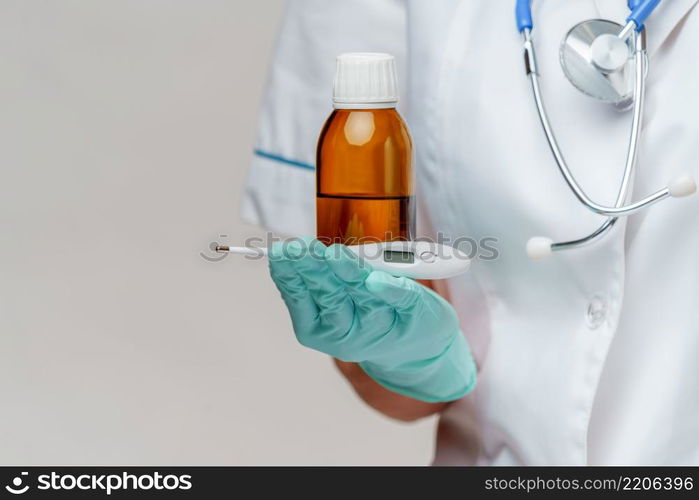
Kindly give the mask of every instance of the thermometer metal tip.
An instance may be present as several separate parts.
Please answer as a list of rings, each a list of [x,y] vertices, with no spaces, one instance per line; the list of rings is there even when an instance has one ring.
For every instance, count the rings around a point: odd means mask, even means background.
[[[247,255],[257,257],[262,257],[266,256],[268,252],[266,248],[239,247],[233,247],[225,245],[217,245],[214,250],[218,253],[230,253],[242,255]]]

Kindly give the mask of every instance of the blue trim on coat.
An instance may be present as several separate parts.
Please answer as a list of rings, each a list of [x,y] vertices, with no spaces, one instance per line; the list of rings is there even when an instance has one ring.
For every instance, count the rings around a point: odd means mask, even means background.
[[[315,170],[315,166],[310,164],[295,160],[289,159],[279,155],[271,153],[258,149],[254,149],[254,154],[260,157],[279,162],[288,165],[304,169],[311,170]]]

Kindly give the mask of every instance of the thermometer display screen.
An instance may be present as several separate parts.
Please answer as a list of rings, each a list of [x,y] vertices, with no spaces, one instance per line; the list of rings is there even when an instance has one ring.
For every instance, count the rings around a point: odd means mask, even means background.
[[[411,264],[415,263],[414,262],[414,253],[407,251],[405,252],[401,251],[397,251],[385,250],[383,254],[384,261],[388,263]]]

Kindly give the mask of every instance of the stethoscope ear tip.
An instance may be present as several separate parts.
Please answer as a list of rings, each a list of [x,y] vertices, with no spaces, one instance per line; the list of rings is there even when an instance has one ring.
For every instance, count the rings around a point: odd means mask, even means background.
[[[531,237],[526,244],[526,252],[530,260],[538,261],[546,259],[552,255],[553,251],[552,247],[553,243],[552,239],[545,237]]]
[[[668,189],[670,196],[677,198],[684,197],[694,194],[697,189],[696,183],[693,177],[689,175],[683,175],[674,179],[668,183]]]

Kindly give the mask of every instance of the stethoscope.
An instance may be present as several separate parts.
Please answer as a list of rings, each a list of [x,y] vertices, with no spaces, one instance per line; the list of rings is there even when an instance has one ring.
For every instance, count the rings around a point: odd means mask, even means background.
[[[609,232],[621,216],[628,216],[669,197],[684,197],[696,192],[696,185],[692,176],[684,175],[670,181],[666,187],[637,201],[626,204],[636,164],[645,96],[645,82],[648,69],[648,61],[644,23],[659,4],[661,0],[627,0],[631,12],[623,26],[611,21],[595,19],[582,22],[573,27],[564,38],[560,50],[560,62],[567,79],[580,91],[590,96],[611,104],[621,111],[633,108],[633,116],[625,166],[615,205],[609,206],[597,203],[588,196],[575,179],[566,162],[558,144],[543,103],[532,33],[533,26],[530,0],[516,0],[516,20],[518,29],[524,38],[525,62],[526,73],[529,77],[536,107],[545,135],[557,165],[567,184],[579,201],[590,210],[608,218],[595,231],[585,237],[568,241],[556,242],[546,237],[533,237],[527,243],[527,254],[531,259],[538,260],[548,257],[555,251],[579,247],[597,240]]]

